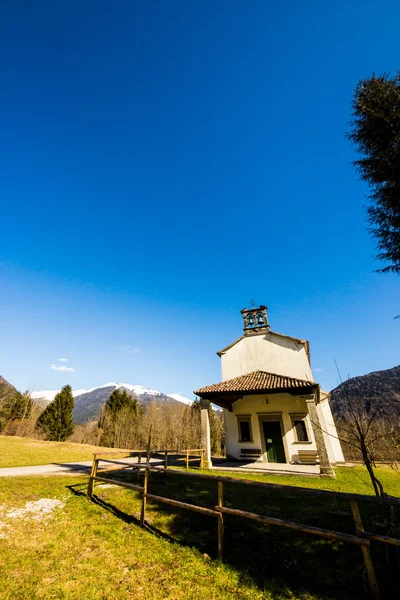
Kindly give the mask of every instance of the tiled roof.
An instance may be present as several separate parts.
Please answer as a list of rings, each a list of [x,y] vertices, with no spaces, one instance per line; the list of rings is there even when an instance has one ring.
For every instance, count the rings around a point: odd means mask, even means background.
[[[256,393],[272,391],[301,390],[318,386],[315,382],[274,374],[258,370],[248,374],[204,387],[194,392],[197,396],[204,397],[216,394]]]

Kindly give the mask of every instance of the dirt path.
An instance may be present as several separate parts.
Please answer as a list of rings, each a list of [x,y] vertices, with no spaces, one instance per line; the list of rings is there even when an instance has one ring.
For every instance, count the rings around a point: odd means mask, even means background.
[[[90,472],[92,461],[83,461],[85,462],[80,462],[60,464],[51,464],[35,466],[14,467],[2,468],[0,470],[0,477],[38,475],[49,474],[64,473],[62,474],[75,473]]]
[[[0,477],[30,476],[31,475],[64,474],[69,474],[90,473],[92,461],[85,461],[79,462],[77,461],[72,463],[55,463],[44,465],[32,466],[16,467],[0,468]],[[122,459],[122,461],[128,465],[137,463],[137,457],[130,459]],[[160,463],[159,459],[151,459],[151,462]]]

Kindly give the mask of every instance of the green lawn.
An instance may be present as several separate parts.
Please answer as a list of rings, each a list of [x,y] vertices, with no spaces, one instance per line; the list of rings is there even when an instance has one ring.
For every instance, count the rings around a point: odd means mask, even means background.
[[[65,442],[49,442],[20,437],[14,436],[0,436],[0,467],[29,466],[57,463],[68,462],[91,460],[95,451],[110,451],[110,448],[102,448],[88,445]]]
[[[59,499],[66,503],[64,508],[57,509],[48,520],[41,522],[3,518],[9,527],[0,530],[4,537],[0,537],[0,569],[1,577],[0,596],[1,600],[25,599],[72,599],[86,600],[143,599],[150,600],[173,599],[191,600],[280,598],[263,592],[241,572],[203,556],[201,552],[140,528],[136,521],[139,509],[138,496],[120,489],[98,489],[98,503],[88,502],[82,494],[87,484],[87,478],[75,477],[19,477],[0,479],[0,514],[7,507],[23,507],[28,502],[44,498]],[[206,526],[214,525],[207,520]]]
[[[360,548],[285,529],[225,516],[224,565],[216,561],[216,522],[214,518],[148,501],[147,530],[138,527],[141,502],[139,494],[122,488],[96,486],[92,503],[85,499],[87,476],[59,477],[0,478],[0,521],[6,524],[0,531],[0,570],[1,576],[0,599],[26,598],[108,599],[198,599],[351,600],[366,598],[364,565]],[[317,497],[306,498],[295,493],[253,488],[230,483],[224,485],[224,504],[232,507],[349,533],[354,532],[354,525],[347,502]],[[149,492],[208,507],[216,506],[217,482],[187,477],[183,474],[171,476],[150,472]],[[383,597],[391,599],[400,595],[400,572],[396,549],[375,543],[371,549]],[[320,487],[345,491],[364,491],[364,470],[341,468],[337,480],[253,476],[271,482]],[[17,508],[41,498],[57,498],[66,503],[46,521],[8,519],[2,515],[7,507]],[[380,533],[399,536],[399,510],[395,508],[391,526],[377,505],[365,503],[360,508],[366,528]],[[398,489],[398,474],[383,470],[392,494]],[[136,476],[126,472],[108,475],[136,481]]]
[[[207,473],[214,475],[218,474],[240,479],[249,479],[285,485],[330,490],[334,491],[373,495],[374,493],[367,471],[364,467],[359,466],[355,467],[339,467],[335,469],[336,478],[307,477],[288,475],[269,475],[247,474],[227,472],[207,471]],[[400,497],[400,471],[391,468],[387,466],[383,466],[376,469],[376,473],[383,485],[385,492],[389,495]]]

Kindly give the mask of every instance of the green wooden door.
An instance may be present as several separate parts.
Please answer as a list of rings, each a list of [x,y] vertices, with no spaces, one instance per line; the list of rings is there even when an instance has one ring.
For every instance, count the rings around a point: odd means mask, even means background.
[[[263,421],[263,428],[268,462],[281,463],[286,463],[285,453],[283,443],[280,421]]]

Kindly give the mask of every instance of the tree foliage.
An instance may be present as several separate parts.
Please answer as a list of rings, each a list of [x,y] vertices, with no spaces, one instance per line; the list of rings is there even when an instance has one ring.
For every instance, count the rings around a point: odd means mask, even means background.
[[[372,189],[369,199],[371,203],[367,209],[370,231],[377,240],[377,259],[384,261],[387,265],[377,271],[400,273],[400,71],[394,77],[387,74],[378,77],[373,75],[369,79],[361,80],[356,88],[353,100],[353,119],[351,123],[352,129],[347,135],[362,156],[354,163],[362,178]]]
[[[192,448],[199,448],[201,443],[201,431],[200,402],[195,400],[191,406],[175,402],[152,402],[140,405],[137,400],[127,392],[117,390],[118,394],[114,391],[105,405],[98,424],[98,436],[88,424],[77,431],[75,441],[86,441],[89,434],[91,442],[106,446],[131,449],[146,448],[150,426],[152,430],[152,449],[168,448],[180,450]],[[212,453],[219,456],[224,453],[224,434],[223,411],[214,411],[211,406],[209,410]]]
[[[28,393],[22,393],[16,390],[12,386],[0,384],[0,432],[4,431],[8,424],[16,421],[20,421],[29,418],[32,410],[32,399]]]
[[[71,387],[66,384],[55,397],[53,401],[47,406],[37,421],[37,426],[45,435],[45,440],[56,441],[63,441],[72,434],[74,426],[73,417],[74,400]]]
[[[398,464],[400,457],[399,417],[396,406],[387,398],[379,393],[374,397],[365,397],[351,393],[351,388],[345,382],[339,404],[333,407],[337,417],[337,426],[338,436],[343,444],[346,454],[352,454],[356,460],[361,458],[367,470],[376,495],[384,495],[384,489],[382,483],[378,478],[375,471],[375,461],[382,460],[393,467]]]
[[[107,401],[104,407],[103,413],[107,413],[115,418],[118,413],[124,408],[132,411],[132,413],[137,414],[138,412],[138,402],[136,397],[131,394],[125,389],[115,389],[110,396]]]
[[[133,436],[133,431],[136,425],[136,418],[139,412],[139,406],[137,398],[124,389],[117,389],[112,392],[105,405],[98,423],[98,426],[101,430],[100,444],[112,447],[127,447],[128,441]]]

